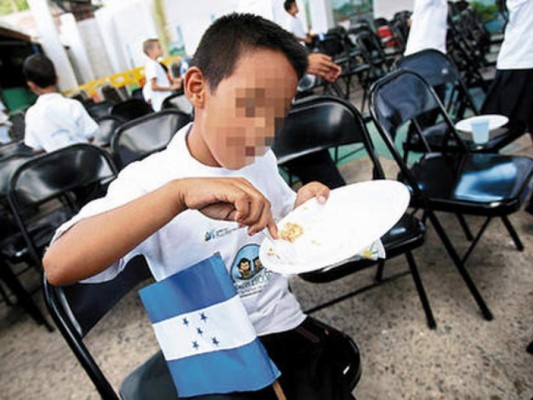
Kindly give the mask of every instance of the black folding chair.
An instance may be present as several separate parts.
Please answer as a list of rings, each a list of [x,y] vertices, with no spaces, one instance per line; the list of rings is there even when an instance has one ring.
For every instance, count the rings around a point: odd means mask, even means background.
[[[424,211],[424,219],[428,217],[486,319],[492,319],[492,315],[464,265],[491,220],[496,217],[500,218],[509,232],[519,250],[523,250],[523,245],[507,216],[518,210],[530,191],[529,183],[533,174],[533,160],[524,157],[485,153],[471,153],[466,145],[456,131],[452,122],[434,91],[422,77],[411,71],[399,70],[376,82],[371,91],[371,113],[378,130],[401,171],[399,179],[410,187],[413,194],[411,205]],[[413,121],[422,114],[437,109],[448,130],[463,152],[426,153],[411,167],[403,160],[395,140],[400,128]],[[475,215],[487,217],[462,259],[458,254],[436,215],[437,211],[451,213],[458,215]]]
[[[360,113],[348,102],[336,97],[324,96],[305,98],[293,104],[282,131],[277,134],[272,148],[281,164],[290,160],[332,147],[347,144],[357,144],[367,152],[373,167],[373,179],[384,179],[384,174]],[[406,213],[402,218],[382,239],[388,258],[405,255],[430,328],[435,328],[436,324],[412,252],[416,248],[422,245],[424,241],[425,226],[421,221]],[[353,259],[343,264],[300,275],[304,280],[317,283],[324,283],[332,281],[374,265],[378,265],[376,280],[378,285],[393,278],[383,279],[384,261],[362,260]],[[314,312],[344,300],[352,296],[375,286],[375,283],[362,289],[359,289],[312,308],[307,312]]]
[[[191,116],[174,109],[169,109],[148,115],[126,123],[122,125],[116,130],[111,142],[112,153],[116,164],[120,169],[132,162],[139,160],[153,153],[164,149],[177,131],[191,121]]]
[[[194,111],[194,107],[183,92],[177,93],[170,96],[165,99],[162,104],[162,109],[175,109],[184,113],[192,116]]]
[[[31,259],[23,237],[15,222],[8,203],[7,196],[8,185],[11,176],[16,169],[25,162],[31,159],[31,155],[14,155],[0,160],[0,279],[9,289],[16,298],[17,302],[38,324],[43,324],[50,332],[52,328],[32,298],[32,290],[24,286],[19,278],[23,274],[33,271],[35,266]],[[39,235],[39,241],[44,245],[43,240],[48,240],[53,232],[53,228],[46,226],[40,226],[33,229],[32,235]],[[7,305],[13,305],[8,293],[0,286],[0,293]],[[18,268],[16,274],[12,266],[16,264],[27,264],[22,268]]]
[[[34,265],[42,267],[41,261],[44,251],[57,227],[77,213],[80,208],[89,201],[105,194],[107,186],[116,174],[116,169],[107,153],[96,146],[85,144],[76,144],[31,159],[19,166],[13,174],[9,182],[8,197],[10,206],[18,227],[24,239],[29,256]],[[50,228],[43,232],[38,228],[42,226]]]
[[[94,139],[93,144],[97,146],[106,147],[110,146],[111,140],[116,129],[124,123],[123,119],[110,115],[106,115],[108,116],[101,117],[96,120],[98,127],[98,131],[97,131]]]
[[[478,115],[479,111],[461,77],[460,73],[452,60],[444,54],[434,49],[427,49],[400,59],[396,64],[396,68],[414,71],[420,75],[437,91],[442,91],[443,104],[454,122],[464,118],[466,110],[470,110],[473,114]],[[519,129],[507,128],[502,128],[499,133],[484,144],[467,143],[472,151],[481,152],[496,152],[515,140],[523,134]],[[422,135],[431,146],[432,151],[442,149],[442,141],[446,133],[446,122],[435,123],[431,126],[423,126],[423,121],[417,121],[422,129]],[[420,149],[426,143],[419,141],[419,135],[410,135],[410,139],[405,142],[406,155],[409,151],[428,151],[427,147]],[[452,138],[447,145],[448,149],[459,149]]]
[[[134,119],[139,118],[146,115],[154,112],[150,104],[141,99],[137,98],[131,98],[122,102],[112,105],[109,111],[109,114],[121,119],[124,121],[130,121]]]
[[[83,103],[88,112],[90,116],[94,119],[102,118],[103,117],[107,116],[110,114],[110,110],[113,105],[113,103],[104,100],[100,102],[96,103],[88,104]]]
[[[91,380],[102,399],[111,400],[172,399],[177,399],[177,395],[165,360],[161,352],[155,354],[126,377],[121,386],[119,396],[100,367],[95,358],[84,342],[86,336],[108,313],[122,298],[150,277],[149,270],[143,257],[139,256],[130,261],[124,270],[116,277],[110,281],[95,284],[89,283],[78,283],[71,286],[57,287],[50,284],[44,279],[44,293],[47,306],[56,325],[72,351]]]
[[[167,364],[161,352],[158,352],[126,376],[119,389],[120,397],[100,367],[95,357],[86,345],[84,339],[95,326],[108,315],[109,311],[126,295],[144,283],[151,276],[145,260],[142,256],[137,256],[130,261],[118,276],[109,281],[100,283],[80,283],[65,287],[57,287],[49,284],[45,278],[44,285],[45,300],[54,321],[69,346],[91,380],[103,400],[159,400],[178,399],[178,395],[170,375]],[[360,356],[358,348],[350,337],[316,320],[310,319],[311,324],[322,330],[326,330],[331,338],[335,338],[335,349],[342,359],[339,363],[350,387],[354,388],[359,380],[361,373]],[[253,394],[235,393],[222,397],[226,400],[252,400],[256,398]],[[216,395],[201,397],[207,399],[221,398]]]

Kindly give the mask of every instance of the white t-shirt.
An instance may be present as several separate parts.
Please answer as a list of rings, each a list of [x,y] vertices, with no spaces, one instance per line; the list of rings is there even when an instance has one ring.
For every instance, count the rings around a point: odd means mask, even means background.
[[[154,91],[151,87],[151,80],[155,78],[157,86],[166,87],[171,86],[167,73],[157,61],[148,58],[148,61],[146,62],[144,71],[146,79],[146,83],[143,88],[143,94],[145,101],[150,102],[155,112],[160,111],[163,102],[165,98],[172,94],[168,91]]]
[[[264,237],[262,233],[249,237],[245,228],[239,228],[236,222],[215,221],[194,210],[188,210],[181,213],[165,226],[138,246],[117,263],[101,273],[87,280],[89,282],[111,280],[133,256],[140,254],[145,256],[155,279],[159,281],[208,257],[219,251],[236,288],[241,297],[258,335],[289,330],[299,325],[305,318],[298,302],[288,289],[288,278],[266,270],[257,263],[259,246]],[[205,166],[191,156],[186,143],[186,136],[193,124],[189,124],[178,132],[165,150],[126,167],[110,186],[106,197],[94,201],[85,206],[76,217],[59,228],[54,239],[80,220],[120,206],[160,187],[173,179],[189,177],[245,177],[271,201],[273,215],[276,220],[292,210],[296,195],[283,180],[278,172],[276,159],[272,151],[257,159],[255,163],[235,171]],[[251,267],[248,273],[245,267],[248,262]]]
[[[39,96],[35,104],[27,110],[25,117],[25,132],[24,143],[28,146],[36,150],[42,150],[49,152],[77,143],[87,143],[90,138],[94,137],[98,129],[97,123],[93,120],[80,102],[76,100],[66,98],[58,93],[43,94]]]
[[[503,70],[512,69],[533,69],[533,0],[507,0],[507,7],[509,11],[509,21],[505,30],[504,40],[501,47],[497,62],[497,69]]]
[[[436,49],[446,54],[447,15],[448,11],[448,5],[446,0],[415,0],[414,5],[413,13],[411,17],[412,21],[404,55],[406,56],[426,49]]]
[[[9,118],[6,111],[7,111],[2,101],[0,99],[0,143],[8,143],[12,140],[9,135],[9,129],[11,125],[8,118]]]

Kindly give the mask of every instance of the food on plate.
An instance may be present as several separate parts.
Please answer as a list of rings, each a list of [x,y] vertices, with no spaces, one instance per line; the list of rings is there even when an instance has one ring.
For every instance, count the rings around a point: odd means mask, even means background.
[[[293,242],[304,233],[304,232],[303,228],[299,225],[294,223],[288,222],[287,222],[279,233],[279,235],[280,239],[285,240],[291,243],[295,243]]]

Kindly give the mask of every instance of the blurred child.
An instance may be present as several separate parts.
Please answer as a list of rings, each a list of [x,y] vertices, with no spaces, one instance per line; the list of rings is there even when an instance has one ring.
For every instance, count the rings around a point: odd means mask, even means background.
[[[63,97],[57,90],[56,86],[58,79],[52,60],[41,54],[29,56],[23,63],[23,72],[28,86],[35,94],[39,96],[35,104],[28,109],[25,116],[25,132],[24,143],[38,152],[41,151],[50,152],[77,143],[87,143],[94,137],[98,129],[98,125],[89,115],[85,108],[79,101]]]
[[[160,111],[164,99],[182,87],[181,78],[171,78],[168,72],[168,68],[157,60],[164,54],[162,48],[158,39],[149,39],[143,42],[143,50],[148,59],[145,65],[145,71],[146,83],[143,89],[143,95],[146,101],[150,103],[155,111]]]

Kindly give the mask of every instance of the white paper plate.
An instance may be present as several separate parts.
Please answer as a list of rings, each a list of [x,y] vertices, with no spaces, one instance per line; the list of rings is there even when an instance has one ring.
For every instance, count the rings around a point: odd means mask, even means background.
[[[502,115],[492,114],[485,115],[480,115],[472,117],[459,121],[455,126],[456,129],[465,132],[472,132],[471,123],[474,122],[483,120],[488,119],[489,121],[489,130],[496,129],[504,125],[508,122],[508,117]]]
[[[280,231],[287,227],[287,223],[298,224],[304,232],[291,243],[295,256],[293,260],[284,260],[275,253],[275,245],[267,238],[261,244],[259,255],[262,264],[269,270],[283,274],[296,274],[312,271],[336,264],[352,257],[378,239],[394,226],[404,213],[409,204],[410,194],[407,188],[400,182],[389,180],[378,180],[353,184],[331,191],[328,201],[323,205],[314,198],[294,210],[277,224]]]

